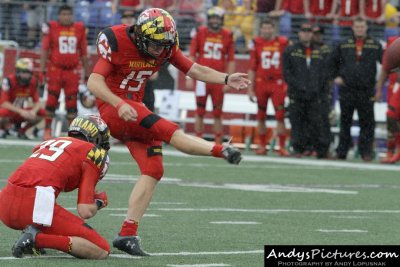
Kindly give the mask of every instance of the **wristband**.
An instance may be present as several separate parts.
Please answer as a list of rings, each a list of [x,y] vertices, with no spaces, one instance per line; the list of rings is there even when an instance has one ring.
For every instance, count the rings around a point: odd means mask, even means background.
[[[227,74],[225,78],[225,85],[228,85],[228,81],[230,74]]]
[[[127,103],[123,100],[121,100],[117,105],[116,107],[117,111],[120,109],[122,105],[126,104]]]

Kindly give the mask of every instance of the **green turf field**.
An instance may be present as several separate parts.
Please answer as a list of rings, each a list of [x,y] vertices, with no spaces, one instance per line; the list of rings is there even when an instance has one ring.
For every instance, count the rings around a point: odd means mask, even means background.
[[[247,154],[240,166],[232,166],[219,159],[196,157],[185,157],[171,149],[165,148],[165,177],[158,186],[151,205],[141,223],[139,231],[144,249],[154,256],[147,258],[135,258],[114,249],[109,259],[100,263],[92,261],[77,260],[51,250],[46,256],[18,260],[11,257],[11,247],[20,234],[0,224],[0,266],[98,266],[263,266],[263,245],[271,244],[400,244],[400,187],[399,166],[388,166],[355,162],[346,162],[293,159],[283,159],[275,157],[258,157]],[[109,197],[109,206],[87,222],[111,242],[118,230],[125,215],[128,197],[139,171],[124,148],[113,148],[110,153],[111,166],[106,177],[99,185],[99,190],[105,190]],[[0,187],[4,186],[8,175],[29,155],[34,143],[29,142],[25,145],[12,144],[2,141],[0,145]],[[59,203],[75,212],[76,193],[62,194],[58,198]]]

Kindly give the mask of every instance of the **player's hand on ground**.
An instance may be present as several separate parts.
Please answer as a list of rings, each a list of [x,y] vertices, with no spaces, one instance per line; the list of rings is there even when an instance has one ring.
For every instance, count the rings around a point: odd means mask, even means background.
[[[107,195],[105,191],[103,191],[98,193],[96,192],[94,196],[96,205],[97,205],[98,209],[99,210],[107,206],[108,204],[108,199]]]
[[[118,113],[119,117],[126,121],[136,121],[136,120],[138,116],[137,112],[133,107],[126,103],[125,103],[118,109]]]
[[[246,89],[251,82],[251,81],[247,79],[248,75],[245,73],[232,73],[234,74],[230,74],[228,78],[227,85],[235,89],[239,90]]]

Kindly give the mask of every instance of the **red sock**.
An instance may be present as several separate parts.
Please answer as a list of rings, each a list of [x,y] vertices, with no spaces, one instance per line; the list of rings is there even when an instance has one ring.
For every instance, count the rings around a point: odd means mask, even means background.
[[[262,134],[259,134],[260,149],[261,148],[265,148],[266,144],[266,133]]]
[[[215,133],[215,140],[214,140],[216,144],[222,144],[222,132],[218,132],[220,133]]]
[[[286,143],[286,134],[279,134],[278,137],[279,141],[279,145],[280,149],[285,149]]]
[[[196,132],[196,137],[203,138],[203,133],[201,132]]]
[[[222,153],[223,147],[222,145],[217,144],[215,145],[214,146],[211,151],[212,152],[212,156],[215,157],[221,158],[223,157]]]
[[[45,127],[46,129],[50,129],[51,128],[52,120],[54,118],[46,116],[45,119]]]
[[[119,234],[121,236],[136,236],[137,234],[138,225],[140,224],[134,220],[128,219],[124,220],[124,221]]]
[[[71,251],[72,245],[71,239],[69,236],[51,235],[42,233],[38,233],[36,236],[35,241],[35,246],[40,249],[41,248],[47,248],[54,249],[68,253]]]
[[[396,139],[394,138],[390,138],[392,139],[388,139],[387,144],[387,150],[393,152],[395,150],[396,146]]]

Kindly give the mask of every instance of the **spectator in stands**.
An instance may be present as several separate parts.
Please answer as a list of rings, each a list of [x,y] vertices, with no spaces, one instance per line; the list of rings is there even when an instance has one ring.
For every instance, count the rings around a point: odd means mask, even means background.
[[[320,112],[319,95],[322,88],[325,84],[325,78],[324,67],[325,61],[323,57],[319,46],[312,42],[312,26],[308,23],[302,23],[298,35],[300,40],[286,49],[283,56],[283,71],[284,77],[288,85],[288,96],[290,100],[289,113],[289,117],[291,125],[291,138],[294,155],[300,157],[306,150],[306,141],[309,127],[313,129],[312,135],[313,147],[317,153],[317,158],[323,158],[327,157],[329,146],[329,142],[322,136],[322,118]]]
[[[174,0],[145,0],[145,5],[149,7],[154,7],[161,8],[169,12],[172,12],[176,10],[176,1]]]
[[[222,28],[224,19],[224,10],[219,7],[212,7],[207,12],[207,27],[202,26],[197,29],[190,46],[190,58],[200,64],[211,67],[222,72],[233,73],[235,69],[234,56],[235,51],[232,34],[229,30]],[[222,113],[224,94],[229,88],[227,85],[207,84],[197,80],[195,88],[196,101],[197,107],[195,123],[195,129],[197,137],[203,137],[204,131],[204,118],[206,105],[208,96],[210,95],[213,103],[214,129],[215,141],[218,145],[222,143],[223,136]],[[187,79],[187,87],[193,88],[193,80]]]
[[[21,33],[21,16],[23,4],[22,1],[1,0],[0,3],[0,39],[5,40],[9,40],[18,41],[22,38]]]
[[[140,11],[144,9],[144,0],[112,0],[112,9],[113,13],[115,13],[119,10],[129,10]]]
[[[385,8],[385,35],[384,39],[387,40],[391,37],[394,36],[399,36],[399,31],[398,27],[400,19],[400,14],[395,6],[390,3],[386,3]]]
[[[383,39],[384,35],[385,21],[385,10],[386,0],[360,0],[360,16],[367,20],[369,24],[369,29],[371,33],[375,38],[379,39]]]
[[[335,82],[340,88],[339,94],[340,108],[341,112],[340,119],[340,136],[339,144],[336,150],[338,159],[346,159],[348,152],[352,145],[351,129],[354,110],[357,110],[359,120],[360,132],[358,145],[359,153],[364,161],[371,161],[373,154],[373,148],[375,124],[374,113],[374,91],[376,80],[376,64],[381,61],[382,53],[382,48],[379,42],[371,38],[367,33],[368,27],[365,19],[358,17],[353,24],[353,37],[347,38],[335,47],[332,57],[334,61],[334,71],[337,75]]]
[[[339,25],[339,35],[342,37],[347,38],[351,36],[353,34],[352,29],[353,21],[356,17],[360,16],[360,6],[359,4],[360,0],[334,0],[334,6],[339,6],[339,8],[337,8],[337,12],[335,16],[336,20],[338,20],[337,24]]]
[[[39,84],[37,78],[33,74],[33,63],[31,59],[26,58],[22,58],[17,60],[15,67],[15,73],[3,79],[0,98],[0,128],[2,131],[2,137],[6,137],[7,132],[6,125],[9,123],[13,123],[19,126],[18,137],[22,139],[29,139],[25,134],[26,130],[39,123],[45,117],[45,110],[41,108],[41,104],[39,100],[38,87]],[[21,122],[26,126],[20,127]]]
[[[284,10],[288,12],[290,16],[290,27],[293,31],[293,29],[298,29],[301,24],[305,21],[304,14],[305,16],[304,4],[304,0],[277,0],[276,5],[276,9],[279,10],[283,9]]]
[[[26,10],[26,15],[28,30],[27,39],[25,43],[25,46],[29,48],[34,48],[36,44],[39,32],[39,30],[41,26],[45,21],[46,10],[46,6],[45,4],[49,1],[47,0],[38,1],[34,0],[35,4],[26,4],[25,7],[27,11]],[[25,2],[34,2],[29,0]]]
[[[46,140],[50,139],[52,135],[51,125],[58,103],[61,88],[64,88],[67,116],[69,123],[77,116],[77,98],[80,75],[79,74],[79,61],[81,61],[83,66],[83,71],[85,74],[88,67],[86,31],[84,24],[80,22],[73,22],[72,7],[64,5],[59,8],[58,17],[58,21],[50,21],[42,26],[43,33],[41,61],[41,72],[47,77],[48,89],[48,96],[46,104],[46,109],[45,130],[43,139]]]
[[[136,21],[136,17],[135,16],[134,11],[130,10],[122,10],[121,13],[121,24],[130,25],[134,25]]]
[[[96,215],[99,210],[107,206],[107,196],[105,192],[96,193],[96,185],[106,174],[109,162],[107,151],[109,147],[109,130],[106,124],[97,116],[79,116],[71,125],[68,132],[68,137],[61,137],[37,145],[28,159],[11,174],[5,186],[0,192],[0,220],[6,226],[15,230],[24,230],[12,248],[12,255],[20,259],[26,254],[37,254],[37,251],[46,248],[55,249],[81,259],[106,259],[110,252],[110,247],[106,239],[84,221]],[[61,192],[70,192],[78,188],[77,201],[77,208],[78,216],[59,205],[56,200]]]
[[[320,25],[322,24],[320,23],[331,23],[331,22],[335,15],[336,8],[334,5],[335,1],[333,0],[324,0],[320,1],[306,0],[304,2],[304,7],[305,17],[309,19],[314,19],[311,21],[316,22]]]
[[[259,155],[266,155],[266,127],[265,123],[268,100],[271,98],[275,111],[275,117],[277,122],[276,131],[279,141],[279,154],[282,156],[287,156],[290,154],[285,150],[286,140],[286,130],[284,122],[284,102],[286,95],[286,91],[287,87],[283,80],[282,67],[282,58],[283,52],[289,44],[289,40],[283,36],[277,36],[275,24],[271,19],[264,19],[260,25],[260,35],[253,39],[250,48],[250,69],[248,73],[251,83],[248,88],[248,94],[251,101],[256,102],[258,107],[257,116],[257,126],[260,143],[260,147],[255,153]]]

